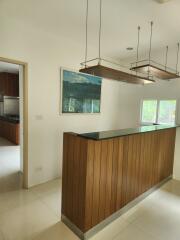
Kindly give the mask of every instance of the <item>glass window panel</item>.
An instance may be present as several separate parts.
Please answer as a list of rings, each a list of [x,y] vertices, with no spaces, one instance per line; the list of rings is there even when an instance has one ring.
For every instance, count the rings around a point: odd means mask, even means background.
[[[157,100],[145,100],[143,101],[142,112],[142,117],[141,121],[144,123],[155,123],[156,121],[157,105]]]
[[[173,124],[175,123],[176,115],[176,100],[161,100],[159,103],[159,108],[158,119],[158,123],[161,124]]]

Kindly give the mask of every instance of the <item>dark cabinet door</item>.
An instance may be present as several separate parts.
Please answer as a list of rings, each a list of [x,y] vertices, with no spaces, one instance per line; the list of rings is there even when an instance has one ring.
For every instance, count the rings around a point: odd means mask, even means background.
[[[5,95],[7,87],[8,81],[8,75],[5,73],[0,73],[0,94]]]
[[[19,145],[19,130],[20,132],[19,128],[19,124],[12,123],[5,121],[0,120],[0,137],[6,138],[8,140],[13,143],[17,145]]]
[[[2,94],[6,96],[20,97],[19,96],[19,76],[18,74],[10,73],[0,73],[0,94]]]

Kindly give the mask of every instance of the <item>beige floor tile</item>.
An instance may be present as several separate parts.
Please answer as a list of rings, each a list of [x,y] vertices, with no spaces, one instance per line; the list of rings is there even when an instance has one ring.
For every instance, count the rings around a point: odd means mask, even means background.
[[[52,193],[43,197],[40,197],[41,201],[42,201],[55,213],[57,217],[59,217],[60,220],[61,216],[61,193],[59,192],[55,193]]]
[[[35,201],[27,203],[27,204],[17,208],[15,208],[0,215],[0,228],[5,236],[6,236],[7,240],[21,240],[32,239],[33,236],[39,232],[41,232],[53,225],[57,223],[59,220],[57,216],[44,204],[39,200],[35,200]]]
[[[113,240],[135,240],[133,239],[142,240],[159,240],[150,234],[144,231],[137,227],[133,224],[131,224],[129,225],[114,238]]]
[[[33,194],[28,190],[25,190],[21,189],[19,190],[2,193],[0,195],[0,214],[2,214],[4,212],[12,210],[14,208],[20,207],[25,205],[26,204],[33,202],[37,197],[37,196]]]
[[[20,147],[13,144],[5,139],[1,138],[0,139],[0,186],[0,194],[6,192],[16,190],[22,188],[22,176],[20,173]]]
[[[0,228],[0,240],[6,240],[6,239],[1,230]]]
[[[180,188],[179,181],[175,180],[172,180],[170,181],[164,185],[161,189],[165,191],[173,193],[178,196],[180,196]]]
[[[60,220],[61,214],[61,180],[59,179],[55,179],[54,181],[48,182],[44,184],[39,185],[30,189],[31,192],[47,205],[59,218]]]
[[[171,201],[168,208],[168,205],[167,208],[163,207],[155,207],[150,211],[145,213],[139,217],[135,219],[134,224],[147,232],[152,234],[152,235],[156,236],[160,239],[169,240],[179,240],[180,238],[180,230],[179,226],[180,220],[180,212],[177,208],[177,212],[171,205]]]
[[[79,240],[79,238],[71,231],[61,222],[60,222],[56,224],[51,226],[38,234],[32,239],[34,240]]]
[[[93,240],[109,240],[114,239],[114,237],[130,224],[128,221],[121,216],[121,217],[114,221],[90,239]]]
[[[50,194],[59,192],[60,194],[61,188],[61,180],[59,179],[55,179],[55,180],[48,182],[44,184],[41,184],[37,186],[31,188],[30,191],[31,191],[35,194],[36,194],[40,197],[45,197],[49,195]]]

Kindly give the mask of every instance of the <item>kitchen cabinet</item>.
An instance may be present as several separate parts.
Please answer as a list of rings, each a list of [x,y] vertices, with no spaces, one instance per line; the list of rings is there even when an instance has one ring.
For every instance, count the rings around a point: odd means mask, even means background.
[[[17,123],[14,123],[3,120],[0,120],[0,137],[6,138],[8,140],[13,143],[17,145],[19,145],[19,125],[21,124]]]
[[[19,74],[11,73],[2,72],[1,74],[0,72],[0,94],[6,96],[20,97],[19,96]]]

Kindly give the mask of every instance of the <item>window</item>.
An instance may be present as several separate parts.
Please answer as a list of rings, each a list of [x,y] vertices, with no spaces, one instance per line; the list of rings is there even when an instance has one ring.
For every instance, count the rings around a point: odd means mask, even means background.
[[[159,124],[174,124],[176,120],[176,100],[143,100],[141,112],[141,123],[144,124],[154,124],[152,123]]]
[[[157,101],[155,100],[144,100],[143,102],[142,117],[142,122],[145,123],[155,123],[156,121],[156,117],[157,105]]]
[[[176,100],[161,100],[159,103],[158,119],[158,123],[162,124],[171,123],[171,124],[175,123],[176,113]]]

